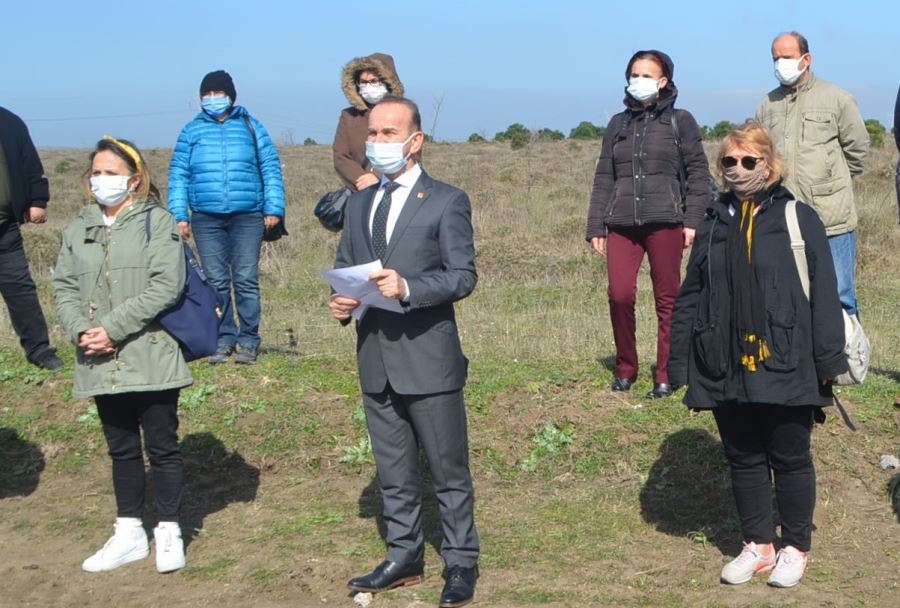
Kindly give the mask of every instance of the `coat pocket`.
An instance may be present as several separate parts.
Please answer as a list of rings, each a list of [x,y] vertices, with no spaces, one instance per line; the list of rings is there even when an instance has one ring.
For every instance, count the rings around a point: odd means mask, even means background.
[[[833,114],[829,112],[817,111],[807,111],[802,114],[801,133],[802,142],[806,144],[823,144],[837,138],[838,134],[837,122]]]
[[[770,355],[764,362],[764,366],[771,371],[793,371],[797,367],[799,360],[799,349],[797,343],[797,330],[796,315],[794,309],[778,309],[768,313],[767,339]]]
[[[810,203],[819,215],[826,228],[850,222],[852,215],[852,191],[847,188],[849,179],[839,178],[820,183],[812,184],[811,189],[812,200]]]
[[[698,320],[694,325],[693,336],[696,363],[700,372],[711,379],[718,379],[725,376],[728,366],[728,344],[722,334],[721,327],[717,324],[709,324]]]

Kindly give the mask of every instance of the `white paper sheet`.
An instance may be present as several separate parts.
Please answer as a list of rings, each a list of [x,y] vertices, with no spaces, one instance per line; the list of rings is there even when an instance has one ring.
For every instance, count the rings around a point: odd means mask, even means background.
[[[330,270],[323,270],[320,274],[338,294],[358,300],[360,304],[352,313],[353,319],[360,320],[370,306],[402,314],[404,310],[399,301],[393,298],[388,298],[382,295],[375,282],[368,279],[370,274],[383,269],[380,259],[366,264]]]

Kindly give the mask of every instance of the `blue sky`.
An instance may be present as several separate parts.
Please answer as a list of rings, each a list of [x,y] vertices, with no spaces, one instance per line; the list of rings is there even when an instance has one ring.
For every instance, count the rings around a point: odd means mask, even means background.
[[[768,49],[775,33],[796,28],[809,38],[816,74],[853,92],[865,118],[877,118],[890,128],[900,74],[900,3],[893,0],[764,0],[603,2],[598,0],[539,2],[471,0],[365,2],[272,0],[201,2],[162,0],[132,3],[36,1],[7,2],[3,10],[4,32],[0,39],[0,104],[26,119],[38,146],[90,146],[105,132],[132,139],[142,146],[172,146],[181,127],[196,113],[199,81],[208,70],[227,69],[235,79],[239,102],[263,122],[277,140],[301,142],[306,137],[330,144],[340,109],[347,105],[340,88],[340,68],[351,58],[379,51],[393,54],[408,95],[420,104],[426,131],[434,130],[437,139],[460,140],[477,131],[490,136],[514,122],[568,131],[583,119],[602,125],[621,108],[625,64],[634,50],[658,48],[673,56],[680,107],[692,111],[702,125],[750,117],[763,94],[776,85]]]

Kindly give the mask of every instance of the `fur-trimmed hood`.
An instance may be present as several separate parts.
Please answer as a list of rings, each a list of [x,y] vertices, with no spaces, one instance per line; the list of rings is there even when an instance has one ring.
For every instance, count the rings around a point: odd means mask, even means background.
[[[397,74],[394,61],[392,56],[384,53],[374,53],[368,56],[354,59],[344,66],[342,73],[342,86],[345,96],[352,106],[361,111],[365,111],[370,107],[359,94],[357,86],[357,77],[360,72],[366,70],[377,72],[386,84],[390,94],[396,96],[403,96],[404,88]]]

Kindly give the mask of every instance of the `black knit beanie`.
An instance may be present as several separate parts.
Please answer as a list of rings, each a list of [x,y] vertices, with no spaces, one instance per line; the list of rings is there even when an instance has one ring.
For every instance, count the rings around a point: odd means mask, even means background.
[[[212,91],[222,91],[226,93],[233,103],[236,101],[236,90],[231,76],[225,70],[218,70],[206,74],[203,79],[200,86],[200,96]]]

